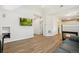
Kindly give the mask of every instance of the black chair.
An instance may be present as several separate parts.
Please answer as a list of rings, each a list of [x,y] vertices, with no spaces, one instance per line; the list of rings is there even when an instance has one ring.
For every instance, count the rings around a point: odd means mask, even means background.
[[[0,41],[0,53],[1,51],[1,39]]]
[[[0,40],[0,53],[4,52],[3,51],[4,43],[4,39],[6,38],[10,38],[10,33],[3,33],[2,36],[3,36]]]
[[[4,41],[5,36],[3,36],[0,40],[0,53],[3,53]]]

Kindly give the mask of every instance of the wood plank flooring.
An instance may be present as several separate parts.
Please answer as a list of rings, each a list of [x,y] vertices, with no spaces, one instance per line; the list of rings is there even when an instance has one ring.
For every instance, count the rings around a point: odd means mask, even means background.
[[[33,38],[27,39],[22,40],[8,43],[7,42],[4,46],[4,53],[51,53],[55,51],[61,44],[62,42],[61,35],[57,34],[58,35],[48,37],[40,35],[35,35]]]

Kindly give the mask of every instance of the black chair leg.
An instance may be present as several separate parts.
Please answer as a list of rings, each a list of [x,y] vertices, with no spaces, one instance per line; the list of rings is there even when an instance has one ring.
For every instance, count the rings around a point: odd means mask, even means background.
[[[3,36],[2,39],[2,41],[0,41],[0,53],[3,53],[4,44],[4,40],[5,36]]]

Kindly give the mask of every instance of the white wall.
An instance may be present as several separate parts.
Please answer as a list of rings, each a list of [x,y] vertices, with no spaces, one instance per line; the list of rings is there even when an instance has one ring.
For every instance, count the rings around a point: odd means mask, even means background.
[[[22,17],[29,18],[33,18],[34,13],[39,13],[36,11],[34,11],[27,8],[28,9],[23,9],[22,8],[12,11],[10,11],[2,9],[0,11],[0,29],[1,27],[10,26],[11,38],[9,39],[5,39],[5,43],[9,42],[23,39],[32,38],[34,33],[33,28],[33,26],[20,26],[19,21],[20,23],[20,19],[18,18]],[[6,16],[4,19],[2,15],[5,14]]]

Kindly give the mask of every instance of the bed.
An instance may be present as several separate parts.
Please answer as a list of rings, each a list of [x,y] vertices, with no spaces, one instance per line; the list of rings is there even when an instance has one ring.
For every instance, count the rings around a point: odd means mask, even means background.
[[[75,21],[70,20],[72,21],[68,20],[64,20],[66,21],[62,21],[61,24],[61,29],[63,41],[65,37],[69,35],[69,37],[72,36],[79,36],[79,21],[73,20]]]

